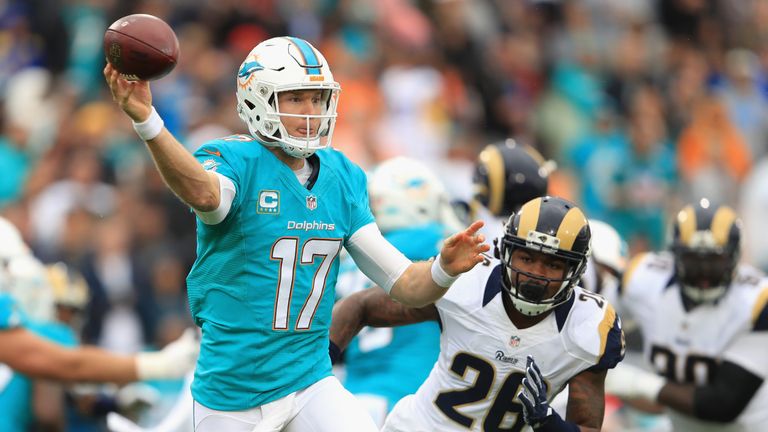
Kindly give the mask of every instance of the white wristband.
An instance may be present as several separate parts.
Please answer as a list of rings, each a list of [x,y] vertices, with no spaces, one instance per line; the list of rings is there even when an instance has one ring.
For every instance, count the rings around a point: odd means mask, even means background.
[[[440,254],[434,260],[431,266],[431,275],[434,282],[438,285],[444,288],[448,288],[457,280],[459,276],[451,276],[445,271],[440,263]]]
[[[180,375],[180,373],[175,371],[177,369],[167,361],[161,352],[142,352],[135,355],[137,374],[138,380],[148,380],[167,379],[171,377]]]
[[[133,127],[140,138],[144,141],[149,141],[157,137],[164,127],[164,122],[153,106],[149,117],[144,121],[139,123],[133,122]]]

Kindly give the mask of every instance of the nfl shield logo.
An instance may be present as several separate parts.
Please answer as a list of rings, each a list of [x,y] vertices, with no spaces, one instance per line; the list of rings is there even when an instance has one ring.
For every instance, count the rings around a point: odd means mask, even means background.
[[[509,343],[511,347],[518,347],[520,344],[520,338],[517,336],[511,336]]]
[[[306,205],[309,210],[315,210],[317,207],[317,197],[313,195],[310,195],[306,197]]]

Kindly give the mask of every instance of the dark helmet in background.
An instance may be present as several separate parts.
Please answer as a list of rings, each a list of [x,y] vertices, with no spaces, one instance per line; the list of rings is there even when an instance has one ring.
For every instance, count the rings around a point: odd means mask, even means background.
[[[740,257],[741,223],[733,209],[725,205],[717,205],[706,199],[701,199],[698,203],[684,207],[678,214],[673,224],[671,250],[674,255],[676,277],[684,295],[695,303],[714,302],[724,295],[733,278]]]
[[[477,158],[474,176],[474,200],[485,207],[494,215],[498,217],[506,217],[518,210],[522,205],[534,198],[544,196],[547,192],[549,174],[555,169],[555,162],[546,160],[536,149],[528,145],[518,143],[512,139],[507,139],[505,142],[487,145]]]

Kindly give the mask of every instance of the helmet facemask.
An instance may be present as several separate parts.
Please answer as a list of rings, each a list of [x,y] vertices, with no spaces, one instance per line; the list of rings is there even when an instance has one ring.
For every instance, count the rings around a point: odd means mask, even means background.
[[[499,252],[503,267],[502,282],[502,287],[509,296],[515,308],[525,315],[536,316],[552,309],[570,299],[574,287],[586,268],[586,260],[580,254],[557,249],[558,238],[542,233],[529,230],[527,241],[523,241],[517,237],[510,238],[506,236],[502,238]],[[523,249],[533,254],[551,254],[553,258],[562,262],[563,268],[561,276],[553,278],[525,271],[516,267],[513,260],[514,251]],[[552,295],[548,292],[552,286],[558,286],[557,290]]]
[[[718,250],[722,248],[690,248],[680,247],[675,250],[675,264],[678,280],[686,296],[695,303],[708,303],[715,302],[724,295],[731,282],[737,263],[734,251]]]
[[[590,250],[591,233],[586,217],[578,207],[566,200],[556,197],[546,196],[528,201],[515,213],[510,217],[505,226],[505,231],[498,244],[496,255],[501,261],[503,268],[501,286],[509,296],[515,309],[524,315],[535,316],[542,314],[569,300],[576,285],[585,271]],[[517,267],[528,269],[544,266],[543,274],[535,274]],[[536,266],[528,267],[525,258],[537,262]],[[556,277],[557,270],[562,270]]]

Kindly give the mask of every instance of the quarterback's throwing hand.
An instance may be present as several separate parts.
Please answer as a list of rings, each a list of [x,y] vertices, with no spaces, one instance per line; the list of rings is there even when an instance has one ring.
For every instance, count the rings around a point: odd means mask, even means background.
[[[485,237],[477,232],[485,224],[481,221],[475,221],[466,229],[448,238],[444,243],[440,253],[441,265],[446,272],[451,276],[456,276],[470,270],[476,265],[484,260],[482,253],[486,252],[490,250],[490,246],[485,243]]]
[[[522,381],[522,389],[518,397],[523,406],[523,410],[524,421],[533,428],[536,429],[548,420],[555,413],[549,405],[547,398],[547,387],[542,375],[532,356],[528,355],[525,376]]]

